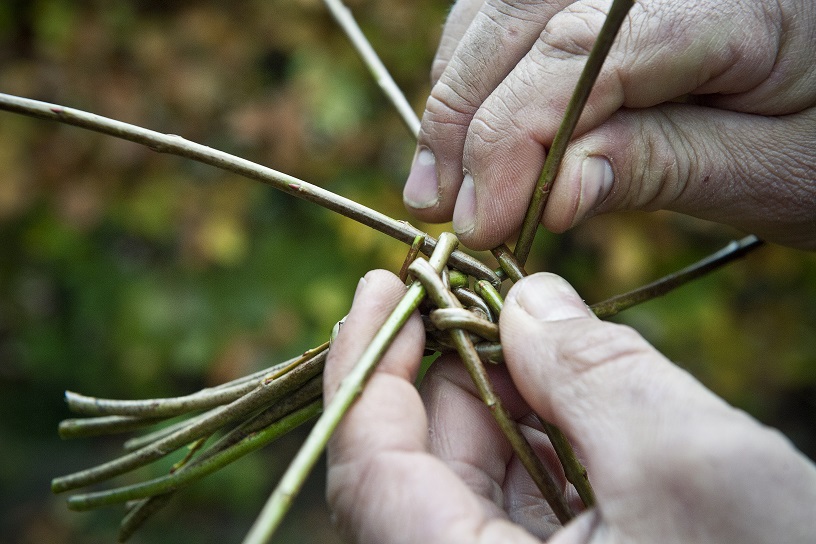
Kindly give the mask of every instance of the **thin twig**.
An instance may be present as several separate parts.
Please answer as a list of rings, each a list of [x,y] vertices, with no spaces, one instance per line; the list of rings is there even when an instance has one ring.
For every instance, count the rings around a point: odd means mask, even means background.
[[[727,246],[716,252],[687,267],[663,277],[653,282],[623,294],[618,295],[590,306],[593,312],[600,318],[607,318],[635,305],[660,297],[685,284],[748,254],[765,243],[752,234],[737,241],[730,242]]]
[[[475,286],[476,293],[486,302],[496,316],[500,315],[503,305],[503,300],[500,294],[491,283],[485,281],[479,280]]]
[[[277,377],[326,350],[329,345],[329,341],[318,346],[307,350],[303,354],[265,369],[214,387],[212,389],[218,389],[252,381],[257,384],[259,380],[271,377]],[[184,429],[190,427],[211,416],[215,412],[211,410],[144,435],[135,437],[126,441],[123,446],[126,451],[134,451]]]
[[[554,449],[564,471],[566,479],[573,485],[586,508],[590,508],[595,505],[596,501],[594,491],[589,481],[586,468],[578,459],[569,441],[562,431],[555,425],[546,421],[539,416],[538,418]]]
[[[148,498],[139,500],[127,513],[121,521],[118,536],[118,542],[125,542],[153,515],[166,505],[174,495],[174,491],[159,495],[154,495]]]
[[[244,382],[227,388],[209,389],[203,389],[193,394],[172,398],[163,398],[140,400],[127,400],[96,398],[69,391],[65,391],[65,399],[70,410],[76,413],[87,415],[106,415],[129,416],[136,418],[168,418],[196,411],[210,409],[233,401],[245,395],[257,387],[258,383]]]
[[[513,283],[517,282],[524,277],[528,275],[523,266],[505,244],[502,244],[491,251],[494,256],[497,260],[503,272],[510,278]]]
[[[281,362],[259,371],[253,373],[213,387],[213,389],[219,389],[262,378],[275,378],[279,376],[303,362],[310,359],[314,356],[329,348],[330,343],[327,341],[317,346],[309,349],[301,354],[286,361]]]
[[[421,231],[407,222],[394,219],[351,200],[294,177],[212,148],[192,142],[176,135],[165,134],[75,109],[0,93],[0,109],[33,117],[60,122],[116,137],[147,146],[155,151],[184,157],[250,178],[267,184],[290,195],[315,203],[325,208],[350,218],[409,245]],[[473,257],[462,252],[455,252],[450,259],[460,269],[478,278],[498,283],[498,279],[489,268]],[[421,251],[427,255],[431,253],[436,244],[436,239],[427,235]]]
[[[492,322],[496,322],[498,314],[495,314],[488,304],[478,295],[469,289],[458,287],[460,288],[451,287],[451,290],[464,307],[471,309],[476,307],[482,313]]]
[[[147,418],[124,416],[103,416],[103,417],[68,419],[61,421],[58,428],[59,436],[64,439],[105,435],[128,432],[158,423],[162,418]]]
[[[494,342],[499,342],[499,330],[498,325],[486,319],[479,318],[472,312],[461,307],[457,308],[449,307],[451,308],[438,308],[430,313],[431,322],[440,330],[444,331],[454,329],[459,329],[474,333],[486,340]]]
[[[340,26],[347,35],[366,66],[385,95],[392,103],[408,129],[415,138],[419,134],[420,120],[395,82],[377,54],[361,30],[349,9],[339,0],[324,0],[324,2]]]
[[[372,340],[354,367],[344,379],[331,402],[325,409],[270,497],[244,540],[244,544],[265,544],[275,532],[338,424],[353,403],[362,392],[365,383],[399,331],[425,296],[425,290],[421,283],[414,282]],[[457,243],[455,236],[444,232],[440,237],[437,249],[431,256],[432,266],[440,272]]]
[[[533,191],[515,248],[515,254],[522,267],[526,262],[552,186],[568,144],[599,73],[614,40],[634,0],[614,0],[573,92],[565,113],[546,158],[541,175]]]
[[[316,416],[321,410],[321,401],[315,401],[263,430],[249,435],[240,442],[198,464],[165,476],[137,484],[115,489],[73,496],[68,498],[68,507],[73,510],[82,511],[137,499],[141,499],[177,489],[209,474],[245,455],[258,449]]]
[[[486,371],[467,333],[456,328],[448,332],[483,401],[487,405],[518,458],[527,470],[538,488],[558,519],[565,525],[574,516],[561,490],[520,430],[517,423],[512,419],[495,393]],[[428,296],[441,308],[459,308],[458,300],[446,289],[433,269],[422,259],[418,259],[412,265],[410,271],[418,281],[422,282],[428,292]]]
[[[553,424],[541,420],[545,432],[548,436],[565,473],[567,480],[572,483],[586,507],[591,507],[595,502],[595,494],[587,476],[587,471],[576,455],[572,446],[561,430]],[[502,268],[515,283],[528,274],[517,261],[514,255],[503,245],[493,251]],[[482,285],[481,287],[500,311],[503,304],[502,296],[490,285]],[[499,352],[502,362],[504,358],[503,352]],[[495,349],[502,349],[499,344]]]
[[[212,410],[210,416],[159,440],[134,451],[95,467],[57,478],[52,481],[52,491],[58,493],[96,483],[145,465],[170,453],[199,438],[210,435],[227,423],[246,416],[280,399],[294,391],[314,376],[322,371],[326,355],[325,351],[276,380],[268,382],[263,381],[251,392],[227,405]]]
[[[251,434],[262,430],[302,407],[321,398],[322,394],[322,375],[317,375],[294,393],[282,399],[266,410],[234,429],[219,440],[190,464],[192,466],[202,463],[216,454],[236,444]],[[176,491],[169,492],[149,497],[138,502],[127,514],[120,525],[119,540],[123,542],[148,519],[165,505]]]
[[[411,262],[416,258],[420,248],[424,241],[424,235],[417,235],[410,247],[408,252],[399,272],[398,276],[401,282],[406,283],[408,278],[408,268]]]

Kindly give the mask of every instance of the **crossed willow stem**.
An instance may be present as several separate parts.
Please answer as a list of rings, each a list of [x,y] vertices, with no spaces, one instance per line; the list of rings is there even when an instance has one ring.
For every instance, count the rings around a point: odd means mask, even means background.
[[[329,346],[325,343],[291,360],[222,385],[177,398],[136,401],[99,399],[66,391],[68,408],[88,418],[63,420],[58,430],[63,439],[126,432],[162,423],[180,416],[187,418],[125,442],[125,455],[96,467],[54,479],[51,486],[56,493],[97,483],[140,467],[187,446],[187,452],[167,474],[145,482],[69,497],[68,507],[80,510],[124,502],[129,507],[120,527],[119,540],[124,541],[180,489],[322,414],[249,532],[244,543],[257,544],[269,541],[340,420],[363,390],[366,381],[406,320],[428,295],[437,307],[428,313],[426,348],[458,353],[499,426],[560,522],[565,523],[574,516],[561,491],[494,393],[483,364],[504,362],[497,323],[503,302],[497,288],[505,277],[515,282],[527,275],[524,266],[562,157],[607,54],[634,0],[614,0],[566,111],[532,195],[514,252],[502,245],[491,251],[501,266],[494,271],[470,255],[455,250],[458,240],[445,232],[438,241],[410,225],[294,177],[176,136],[160,133],[82,111],[0,93],[0,109],[47,120],[53,120],[142,144],[156,151],[185,157],[254,179],[357,221],[412,246],[399,277],[411,282],[403,298],[371,342],[328,406],[322,406],[322,372]],[[662,295],[758,248],[762,241],[750,235],[688,267],[649,284],[589,307],[601,318],[609,317],[627,308]],[[341,0],[323,0],[415,138],[419,130],[419,120]],[[586,473],[563,433],[550,423],[540,421],[562,465],[566,479],[575,487],[586,508],[595,501]],[[224,433],[211,446],[205,446],[217,433]],[[429,262],[416,256],[421,252],[431,257]]]

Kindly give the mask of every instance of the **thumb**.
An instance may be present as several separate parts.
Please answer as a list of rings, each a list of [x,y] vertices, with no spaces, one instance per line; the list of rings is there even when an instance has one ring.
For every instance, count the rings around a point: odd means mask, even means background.
[[[552,274],[541,273],[530,276],[517,283],[509,293],[500,317],[501,338],[507,366],[517,388],[532,409],[545,419],[560,427],[584,458],[599,497],[624,482],[636,488],[641,477],[643,457],[664,448],[691,414],[710,416],[730,414],[733,410],[685,372],[671,363],[631,328],[598,320],[566,281]],[[604,479],[607,475],[616,475],[613,481]]]
[[[712,109],[686,104],[665,104],[648,110],[624,110],[571,144],[554,185],[543,219],[544,226],[560,232],[595,214],[617,210],[646,210],[667,209],[731,225],[777,243],[802,248],[816,248],[816,142],[816,108],[785,116],[770,117]]]
[[[670,363],[633,330],[596,319],[565,280],[550,274],[537,274],[518,282],[509,293],[499,321],[506,364],[519,392],[537,413],[560,427],[583,457],[598,500],[598,507],[587,510],[552,539],[553,544],[624,542],[810,542],[815,529],[812,508],[816,486],[816,471],[811,463],[782,436],[725,403],[682,370]]]

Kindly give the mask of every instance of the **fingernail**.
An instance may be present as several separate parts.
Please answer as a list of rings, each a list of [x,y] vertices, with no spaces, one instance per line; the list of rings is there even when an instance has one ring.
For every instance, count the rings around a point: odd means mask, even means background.
[[[432,152],[427,147],[420,147],[416,155],[404,188],[403,197],[405,204],[412,208],[419,209],[429,208],[436,205],[439,200],[439,185],[436,170],[436,161]]]
[[[524,279],[511,290],[508,296],[508,302],[515,302],[527,313],[538,320],[549,321],[558,321],[576,318],[587,317],[592,314],[581,298],[568,282],[556,275],[547,273],[538,273]]]
[[[581,220],[598,204],[609,194],[614,180],[614,176],[611,164],[607,158],[600,156],[589,156],[582,162],[579,200],[574,221],[576,223]]]
[[[476,202],[474,181],[470,173],[465,172],[462,184],[459,191],[452,218],[452,223],[454,231],[458,234],[466,234],[474,229],[475,223]]]
[[[354,295],[355,300],[362,291],[367,283],[367,281],[365,277],[361,277],[356,288]]]

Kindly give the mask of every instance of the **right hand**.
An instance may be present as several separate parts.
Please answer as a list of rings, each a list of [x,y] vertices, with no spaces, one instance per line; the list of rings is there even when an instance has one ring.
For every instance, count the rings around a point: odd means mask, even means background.
[[[816,3],[812,0],[638,0],[624,23],[597,82],[555,182],[542,221],[547,228],[558,233],[595,214],[624,209],[667,209],[733,225],[773,242],[816,250]],[[504,243],[520,226],[532,191],[573,88],[610,5],[610,0],[457,0],[446,25],[431,73],[434,85],[423,116],[415,161],[403,193],[406,205],[419,219],[437,222],[450,220],[463,243],[478,250]]]
[[[761,544],[798,544],[812,541],[816,531],[816,468],[781,435],[731,407],[661,355],[632,329],[598,320],[566,281],[551,274],[536,274],[520,281],[510,290],[499,320],[506,367],[490,366],[491,377],[508,410],[545,463],[552,466],[554,454],[533,413],[560,426],[586,464],[598,503],[561,528],[516,458],[459,360],[450,358],[434,363],[423,381],[420,395],[413,386],[420,363],[424,331],[418,315],[412,316],[333,435],[328,448],[328,498],[340,530],[357,543],[440,544],[450,542],[502,543],[601,544]],[[406,289],[393,275],[372,271],[361,284],[348,317],[329,354],[324,375],[324,395],[327,402]],[[552,472],[570,499],[577,499],[555,466]]]

